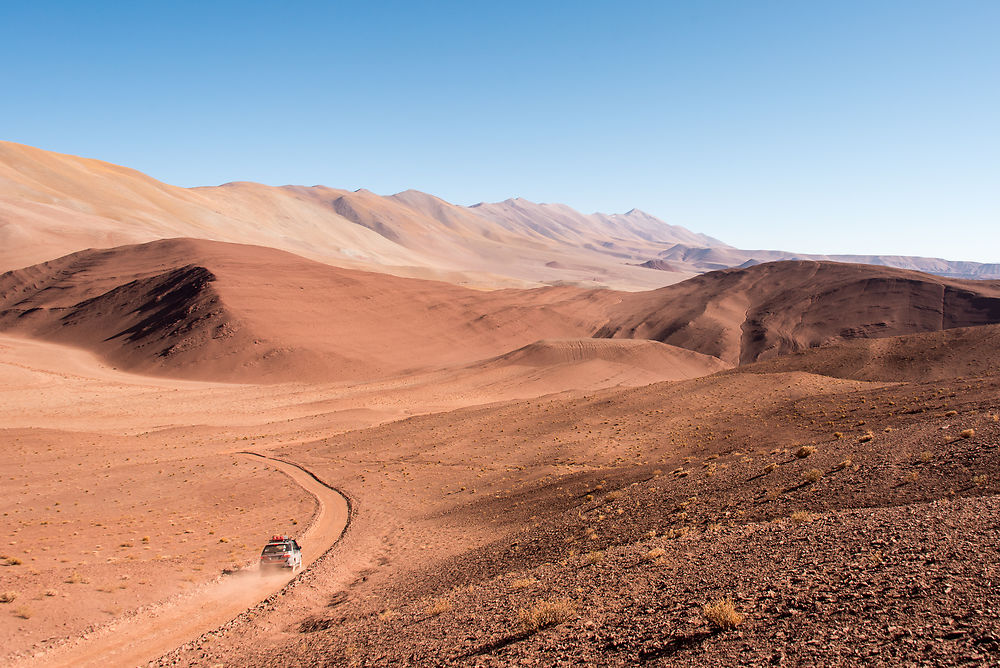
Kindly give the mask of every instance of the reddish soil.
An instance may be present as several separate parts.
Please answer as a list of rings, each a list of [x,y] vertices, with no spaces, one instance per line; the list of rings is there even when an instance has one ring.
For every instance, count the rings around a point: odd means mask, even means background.
[[[583,216],[565,207],[516,201],[465,208],[414,191],[392,195],[241,183],[202,189],[173,188],[125,168],[0,143],[0,264],[21,269],[0,275],[0,447],[5,455],[0,493],[6,540],[0,555],[0,664],[136,663],[135,644],[166,651],[157,665],[701,665],[1000,664],[1000,559],[995,548],[1000,524],[1000,284],[941,278],[906,270],[826,262],[781,262],[715,272],[650,291],[684,275],[633,266],[653,256],[684,269],[697,261],[661,250],[670,241],[716,243],[634,211],[620,216]],[[220,582],[246,582],[264,539],[277,532],[299,536],[313,523],[332,531],[309,484],[240,453],[247,449],[292,461],[342,491],[351,502],[352,522],[342,541],[317,540],[308,570],[287,584],[248,587],[239,600],[220,594]],[[692,253],[703,266],[736,251],[715,246]],[[730,624],[701,607],[727,598]],[[254,242],[244,245],[181,236]]]
[[[864,383],[800,373],[766,374],[755,370],[588,396],[531,401],[424,416],[338,436],[288,451],[364,499],[391,504],[389,513],[360,509],[358,531],[343,549],[370,553],[368,562],[321,571],[308,591],[296,591],[248,623],[166,658],[164,662],[264,665],[278,656],[291,662],[373,665],[564,663],[628,665],[646,661],[706,665],[735,661],[750,664],[851,663],[859,659],[946,664],[996,662],[1000,600],[993,585],[1000,568],[993,545],[998,536],[1000,448],[996,375],[922,382]],[[746,620],[734,629],[720,629],[701,615],[701,605],[729,596]],[[558,603],[566,614],[549,628],[526,628],[521,618],[540,603]],[[801,458],[795,454],[804,445],[816,448]]]

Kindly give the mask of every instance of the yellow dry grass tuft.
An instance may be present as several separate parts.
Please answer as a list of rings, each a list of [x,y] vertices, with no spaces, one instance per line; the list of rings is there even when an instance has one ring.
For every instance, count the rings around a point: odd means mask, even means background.
[[[563,623],[576,616],[576,611],[571,601],[567,599],[553,601],[539,601],[529,608],[518,610],[519,623],[526,632],[533,632]]]
[[[446,598],[441,598],[429,604],[424,613],[430,617],[435,617],[451,610],[454,608],[453,602]]]
[[[702,608],[703,616],[713,625],[721,629],[728,629],[736,627],[745,620],[745,615],[737,611],[731,598],[727,598],[723,599],[719,599],[706,604]]]
[[[799,448],[795,453],[795,457],[802,459],[807,457],[816,452],[816,447],[807,445]]]
[[[803,477],[806,481],[810,483],[814,483],[821,479],[824,473],[819,469],[814,468],[804,472]]]
[[[975,436],[975,430],[970,428],[968,429],[962,430],[959,434],[960,437],[964,439],[969,439]]]

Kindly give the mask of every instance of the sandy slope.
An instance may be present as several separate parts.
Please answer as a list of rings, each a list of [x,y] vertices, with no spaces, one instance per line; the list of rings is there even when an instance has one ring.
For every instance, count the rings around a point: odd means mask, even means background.
[[[1000,569],[995,552],[1000,432],[997,416],[998,356],[993,350],[987,376],[964,378],[962,368],[932,382],[861,382],[801,372],[764,373],[734,370],[695,380],[504,404],[424,416],[299,445],[286,451],[338,480],[361,500],[360,528],[347,547],[371,555],[367,563],[324,569],[314,590],[296,592],[276,610],[163,660],[265,666],[276,660],[337,665],[500,665],[565,662],[591,665],[848,664],[861,655],[872,661],[995,664],[998,597],[992,583]],[[701,613],[701,605],[728,595],[746,619],[733,631],[713,627]],[[535,628],[523,622],[531,610],[548,602],[565,614]],[[276,624],[295,614],[300,622]],[[796,456],[804,444],[816,449]]]
[[[273,249],[198,240],[166,240],[102,251],[86,251],[0,276],[0,329],[87,346],[117,364],[133,370],[224,380],[355,379],[389,375],[407,370],[465,363],[499,354],[541,338],[582,336],[595,329],[603,305],[618,298],[614,293],[564,288],[482,292],[448,284],[336,268]]]
[[[886,508],[879,522],[900,523],[900,506],[946,498],[950,487],[972,500],[994,489],[995,462],[996,350],[969,330],[948,332],[953,362],[978,358],[993,375],[965,380],[961,363],[934,383],[865,382],[788,369],[775,373],[725,371],[704,378],[632,388],[585,389],[572,371],[572,392],[503,402],[533,388],[493,386],[490,374],[540,373],[566,365],[627,364],[631,359],[701,360],[696,354],[643,341],[548,341],[474,364],[378,381],[365,388],[303,383],[264,387],[139,378],[102,366],[75,350],[64,363],[56,345],[3,340],[11,398],[21,382],[25,401],[11,415],[22,426],[0,432],[14,478],[4,489],[4,509],[18,529],[4,555],[23,562],[0,568],[0,588],[19,593],[9,610],[34,609],[28,620],[9,613],[8,647],[40,651],[101,622],[117,624],[134,609],[214,579],[220,568],[254,557],[262,533],[296,530],[287,520],[308,517],[311,507],[267,471],[231,453],[248,447],[281,450],[358,500],[358,520],[336,559],[316,566],[309,583],[174,656],[184,663],[271,665],[277,656],[304,663],[398,663],[413,654],[413,661],[469,663],[560,656],[595,662],[606,653],[623,663],[668,646],[669,639],[707,632],[696,619],[698,605],[721,591],[735,590],[755,621],[747,628],[766,657],[781,643],[764,629],[793,629],[784,611],[798,597],[829,596],[822,570],[797,581],[796,548],[781,531],[755,543],[762,522],[806,508],[831,527],[854,521],[847,532],[816,531],[807,543],[825,559],[835,559],[837,540],[867,541],[864,527],[840,512],[856,508]],[[952,633],[945,616],[969,615],[965,633],[941,644],[941,657],[972,657],[984,632],[969,601],[983,600],[975,579],[957,579],[952,598],[924,599],[934,633]],[[728,544],[743,549],[745,564],[780,558],[790,564],[775,581],[749,582],[707,577],[690,586],[669,573],[710,563]],[[520,608],[568,597],[577,605],[578,621],[541,634],[509,638]],[[865,566],[872,560],[835,565],[860,576],[852,597],[875,578],[890,602],[903,607],[909,592]],[[985,524],[948,560],[947,574],[964,572],[990,532]],[[630,564],[661,544],[668,559],[651,594],[646,571]],[[709,663],[739,651],[722,635],[693,655]],[[945,528],[989,516],[985,506],[929,519]],[[899,550],[883,557],[906,572],[914,531],[899,529]],[[840,621],[869,627],[866,608],[836,601]],[[892,634],[871,628],[865,651],[891,645]],[[830,639],[836,630],[818,616],[807,617],[811,633]],[[655,591],[670,590],[685,608],[658,607]],[[813,466],[821,469],[822,483],[804,487],[801,476]],[[803,442],[817,445],[818,453],[801,460],[792,454]],[[454,606],[435,617],[425,611],[443,596]],[[805,662],[819,656],[803,643],[794,654]],[[607,552],[605,568],[588,561],[590,552]],[[639,610],[607,604],[621,599],[642,601]],[[671,531],[686,528],[693,539],[675,543]],[[143,549],[142,535],[150,536],[149,557],[128,557]],[[614,627],[614,637],[590,633],[604,623]],[[957,438],[968,427],[986,440]],[[772,589],[788,604],[770,605]],[[855,460],[849,470],[836,467],[847,456]],[[77,570],[86,582],[67,583]],[[37,399],[39,411],[23,415]]]
[[[151,604],[188,597],[224,570],[254,561],[262,540],[274,532],[296,534],[314,510],[311,500],[268,468],[234,453],[247,448],[271,449],[422,413],[552,393],[573,393],[618,384],[635,385],[677,374],[669,354],[659,360],[627,349],[648,347],[634,342],[596,342],[601,354],[582,354],[551,369],[495,360],[360,385],[353,383],[246,385],[179,380],[125,373],[104,363],[88,351],[35,340],[0,336],[0,404],[4,425],[0,435],[5,461],[0,506],[10,527],[2,558],[17,558],[22,564],[0,568],[0,591],[16,593],[0,628],[6,652],[44,652],[82,634],[101,639],[107,624],[122,628],[139,621],[126,621]],[[678,350],[686,374],[696,354]],[[23,607],[29,618],[14,616]]]
[[[225,576],[178,600],[145,610],[51,651],[40,653],[17,665],[74,667],[120,665],[141,665],[203,633],[221,626],[283,587],[293,576],[292,572],[265,575],[249,570]],[[297,540],[303,548],[303,569],[307,569],[330,549],[347,529],[349,519],[348,504],[344,497],[298,466],[265,457],[256,457],[284,474],[316,498],[319,505],[311,525]]]

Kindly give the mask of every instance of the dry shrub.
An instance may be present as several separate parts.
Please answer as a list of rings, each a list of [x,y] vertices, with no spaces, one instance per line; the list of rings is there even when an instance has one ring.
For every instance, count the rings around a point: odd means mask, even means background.
[[[29,608],[23,606],[14,610],[13,614],[18,617],[24,619],[30,619],[33,613]]]
[[[853,462],[851,458],[847,457],[837,464],[836,467],[837,470],[842,470],[847,468],[851,466]]]
[[[982,475],[977,475],[972,478],[973,485],[977,486],[981,486],[985,485],[988,477],[984,474],[980,474]]]
[[[874,438],[874,432],[868,431],[858,439],[862,443],[872,441]]]
[[[713,625],[721,629],[729,629],[737,626],[744,621],[745,616],[737,611],[731,598],[727,598],[723,599],[719,599],[706,604],[702,608],[703,616]]]
[[[530,578],[522,578],[514,581],[510,586],[514,589],[521,589],[529,587],[537,583],[537,580]]]
[[[7,591],[0,594],[0,603],[9,603],[13,601],[17,598],[18,594],[12,591]]]
[[[816,447],[807,445],[799,448],[795,453],[795,457],[802,459],[807,457],[816,452]]]
[[[843,437],[843,433],[838,431],[833,433],[833,437],[836,439],[839,439]]]
[[[810,483],[814,483],[818,481],[823,476],[823,472],[819,469],[814,468],[804,472],[803,477],[806,481]]]
[[[391,609],[386,609],[378,614],[378,619],[381,621],[386,622],[390,621],[398,616],[398,614],[395,610]]]
[[[16,557],[10,557],[6,559],[5,564],[7,566],[14,566],[23,564],[22,560]]]
[[[912,483],[916,482],[919,478],[919,472],[913,471],[909,473],[904,477],[904,483]]]
[[[944,417],[950,417],[958,415],[958,411],[956,410],[949,410],[944,413]]]
[[[576,615],[576,611],[571,601],[566,598],[554,601],[539,601],[529,608],[518,610],[518,618],[523,629],[529,633],[560,624],[571,619]]]
[[[933,458],[933,452],[925,450],[921,452],[919,456],[919,460],[923,463],[929,463]]]
[[[583,556],[583,560],[585,565],[593,565],[598,563],[602,561],[605,555],[604,552],[598,551],[592,551]]]
[[[433,602],[425,609],[425,613],[430,617],[434,617],[449,611],[453,609],[454,607],[453,603],[447,598],[442,598]]]
[[[807,522],[812,519],[812,515],[807,511],[794,511],[790,517],[790,518],[794,523],[799,524]]]
[[[81,574],[77,572],[74,572],[64,581],[69,584],[81,583],[85,583],[86,581]]]
[[[959,435],[962,439],[967,439],[971,438],[975,436],[975,430],[970,428],[961,431]]]
[[[773,462],[768,464],[768,465],[764,467],[764,472],[765,474],[770,473],[777,469],[778,467],[779,466],[775,463]]]

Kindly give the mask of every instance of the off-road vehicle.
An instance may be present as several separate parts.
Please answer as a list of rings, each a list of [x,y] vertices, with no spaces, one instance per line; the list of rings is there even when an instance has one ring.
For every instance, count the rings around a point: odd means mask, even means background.
[[[295,540],[289,537],[276,535],[264,546],[260,559],[260,570],[264,572],[279,568],[287,568],[293,571],[300,569],[302,565],[301,549]]]

